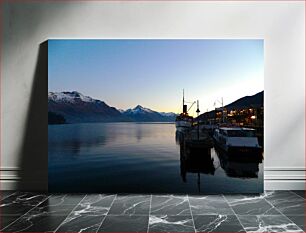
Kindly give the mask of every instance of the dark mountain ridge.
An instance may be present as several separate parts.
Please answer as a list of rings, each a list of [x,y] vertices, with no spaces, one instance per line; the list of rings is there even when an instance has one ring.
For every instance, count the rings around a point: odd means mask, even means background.
[[[234,109],[238,109],[250,107],[257,108],[262,107],[263,105],[264,91],[263,91],[251,96],[246,96],[239,99],[225,106],[225,108],[229,110]]]
[[[264,91],[263,91],[251,96],[247,96],[240,98],[237,100],[223,107],[227,110],[237,110],[245,108],[258,108],[263,107],[264,99]],[[207,117],[207,116],[212,117],[215,115],[215,110],[211,110],[213,111],[206,112],[200,115],[199,118],[200,119]]]

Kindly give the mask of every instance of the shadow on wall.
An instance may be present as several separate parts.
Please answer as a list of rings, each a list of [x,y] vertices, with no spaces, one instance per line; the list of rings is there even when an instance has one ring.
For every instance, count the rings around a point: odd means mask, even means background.
[[[48,101],[47,97],[48,87],[48,42],[46,41],[40,44],[38,58],[35,71],[29,105],[25,128],[25,130],[21,152],[21,158],[19,176],[21,179],[17,186],[18,190],[39,191],[47,191],[48,187],[48,114]]]

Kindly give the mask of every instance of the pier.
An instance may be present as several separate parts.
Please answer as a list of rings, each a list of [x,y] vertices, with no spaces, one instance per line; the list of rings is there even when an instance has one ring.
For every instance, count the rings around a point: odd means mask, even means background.
[[[185,132],[185,142],[186,146],[192,147],[195,148],[209,149],[213,147],[213,140],[210,136],[207,131],[200,131],[197,126],[194,130],[193,128],[190,130]]]
[[[189,153],[186,154],[191,155],[191,154],[195,155],[200,156],[210,155],[210,149],[214,147],[214,143],[212,138],[209,134],[207,130],[202,130],[197,126],[190,127],[192,128],[177,131],[177,140],[183,150],[188,150]]]

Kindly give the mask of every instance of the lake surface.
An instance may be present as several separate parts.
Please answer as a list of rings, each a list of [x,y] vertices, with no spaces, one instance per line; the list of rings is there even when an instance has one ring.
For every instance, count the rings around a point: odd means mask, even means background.
[[[88,123],[82,124],[49,125],[49,140],[48,144],[49,162],[49,192],[87,192],[120,193],[176,193],[199,194],[228,193],[257,193],[263,191],[263,162],[245,159],[242,161],[232,160],[225,154],[214,148],[207,154],[186,157],[186,150],[182,148],[180,141],[181,135],[176,130],[175,124],[157,123]]]

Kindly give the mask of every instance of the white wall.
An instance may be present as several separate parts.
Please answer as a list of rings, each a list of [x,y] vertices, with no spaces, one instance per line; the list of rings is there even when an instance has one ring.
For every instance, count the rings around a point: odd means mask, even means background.
[[[2,42],[1,83],[1,189],[17,188],[21,178],[27,180],[23,188],[46,189],[46,162],[47,154],[45,134],[39,135],[39,125],[35,129],[36,136],[27,138],[26,123],[30,121],[28,112],[31,95],[35,87],[34,78],[37,73],[37,60],[40,43],[51,38],[264,38],[265,44],[265,187],[269,189],[304,189],[305,177],[304,129],[305,131],[305,39],[304,2],[277,1],[261,2],[250,1],[224,2],[217,1],[213,2],[199,1],[190,2],[132,1],[121,2],[101,1],[88,1],[46,2],[18,3],[13,1],[4,5]],[[45,95],[39,98],[47,98],[46,82],[42,80],[41,89]],[[38,121],[44,117],[32,111]],[[27,172],[23,174],[23,164],[27,164]],[[32,150],[24,150],[25,144]]]

